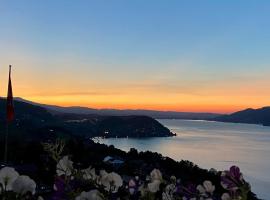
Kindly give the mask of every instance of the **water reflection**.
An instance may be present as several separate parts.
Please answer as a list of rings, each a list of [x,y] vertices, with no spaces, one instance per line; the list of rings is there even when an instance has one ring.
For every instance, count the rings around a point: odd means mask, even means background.
[[[268,194],[268,190],[270,187],[270,172],[269,174],[270,164],[269,158],[270,152],[270,127],[265,127],[257,125],[238,124],[202,121],[182,120],[158,120],[163,124],[169,128],[174,132],[177,133],[177,137],[163,138],[133,139],[129,138],[116,139],[112,138],[108,139],[103,139],[99,142],[111,145],[126,151],[133,147],[141,151],[149,150],[154,152],[158,152],[166,156],[168,156],[176,160],[189,160],[197,164],[201,167],[209,169],[213,167],[219,170],[227,169],[232,165],[238,165],[241,169],[246,177],[247,180],[251,182],[253,191],[259,194],[260,198],[270,199],[270,195]]]

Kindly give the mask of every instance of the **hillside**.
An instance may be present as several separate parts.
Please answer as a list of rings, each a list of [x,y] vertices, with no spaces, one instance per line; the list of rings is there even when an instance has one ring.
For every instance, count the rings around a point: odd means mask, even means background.
[[[261,124],[265,126],[270,126],[270,107],[262,107],[264,108],[255,109],[251,109],[251,108],[228,115],[225,115],[214,118],[214,121],[227,122],[241,123],[256,124]]]
[[[19,101],[14,101],[15,113],[15,120],[10,127],[11,137],[14,138],[26,140],[43,140],[58,137],[71,137],[74,135],[85,137],[103,136],[108,137],[153,137],[172,136],[173,134],[165,127],[153,118],[144,116],[106,116],[78,114],[70,114],[58,113],[52,114],[46,109],[42,107]],[[6,99],[0,99],[0,122],[1,126],[0,129],[3,133],[6,127],[5,123]]]

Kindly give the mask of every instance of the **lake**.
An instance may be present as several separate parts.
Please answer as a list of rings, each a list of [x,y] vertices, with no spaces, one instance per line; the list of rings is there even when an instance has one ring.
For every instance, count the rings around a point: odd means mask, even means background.
[[[117,138],[101,139],[99,142],[104,144],[113,145],[117,148],[127,151],[131,148],[135,148],[140,151],[144,151],[148,150],[160,153],[164,156],[170,157],[176,160],[189,160],[203,168],[209,169],[212,168],[219,170],[229,169],[230,165],[236,165],[240,167],[244,175],[245,179],[251,183],[252,190],[257,194],[259,198],[266,199],[270,199],[270,127],[266,127],[258,125],[240,124],[191,120],[170,120],[160,120],[158,121],[167,127],[178,136],[173,137],[163,138],[130,139],[132,138]]]

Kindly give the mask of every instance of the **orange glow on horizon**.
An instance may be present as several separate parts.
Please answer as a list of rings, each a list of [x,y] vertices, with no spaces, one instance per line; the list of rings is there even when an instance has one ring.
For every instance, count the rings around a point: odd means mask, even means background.
[[[150,110],[166,111],[189,112],[203,112],[218,113],[227,114],[242,110],[251,107],[247,105],[235,105],[215,103],[211,104],[212,103],[196,104],[189,104],[184,102],[177,104],[174,103],[170,104],[169,103],[159,104],[155,102],[149,103],[151,102],[145,103],[137,103],[133,101],[129,100],[125,101],[117,101],[113,98],[111,102],[109,101],[105,101],[106,99],[102,101],[96,100],[98,101],[92,100],[88,97],[76,97],[76,95],[73,97],[50,97],[52,98],[44,97],[28,97],[30,98],[25,97],[25,99],[36,102],[44,104],[54,105],[67,107],[72,106],[78,106],[91,108],[98,109],[131,109],[135,110],[139,109]],[[252,108],[259,108],[260,106],[253,105]]]
[[[189,79],[171,79],[169,78],[165,80],[149,76],[143,79],[136,77],[131,80],[112,76],[108,73],[98,73],[91,75],[90,71],[82,74],[76,74],[73,70],[65,72],[57,70],[53,72],[44,70],[44,72],[37,71],[33,68],[26,72],[23,67],[19,68],[13,67],[12,79],[14,96],[18,96],[31,101],[46,104],[62,106],[81,106],[100,109],[104,108],[111,109],[139,109],[168,111],[193,112],[231,113],[248,108],[258,108],[270,105],[270,81],[266,73],[262,76],[255,78],[225,80],[215,80],[203,82]],[[0,80],[4,80],[1,84],[3,88],[0,92],[1,96],[6,96],[7,78],[7,69],[0,69]]]

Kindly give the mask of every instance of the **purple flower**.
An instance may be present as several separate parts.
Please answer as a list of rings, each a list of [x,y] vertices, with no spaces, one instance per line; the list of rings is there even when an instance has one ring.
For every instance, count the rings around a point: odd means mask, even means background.
[[[135,194],[138,190],[138,188],[136,182],[137,181],[135,181],[132,179],[131,179],[128,184],[129,192],[131,195]]]
[[[240,170],[237,166],[232,166],[229,171],[226,171],[222,172],[221,177],[221,184],[223,188],[228,190],[231,196],[231,197],[235,198],[242,197],[246,197],[247,194],[250,190],[250,186],[243,178],[243,176]]]
[[[227,190],[235,191],[240,187],[245,184],[245,182],[239,168],[236,166],[232,166],[229,171],[223,171],[221,175],[221,185],[222,185],[224,189],[229,189]]]
[[[54,189],[55,191],[52,198],[54,200],[60,200],[64,199],[65,195],[65,181],[62,177],[58,176],[55,178]]]
[[[199,195],[198,194],[198,193],[195,185],[193,184],[188,184],[188,186],[187,187],[181,186],[180,186],[179,190],[180,188],[180,194],[187,199],[191,199]]]
[[[243,181],[243,177],[241,172],[240,171],[239,167],[235,166],[232,166],[230,169],[230,175],[236,180],[240,182],[241,181],[242,182]]]
[[[236,183],[230,175],[229,171],[224,171],[223,173],[222,171],[221,178],[221,184],[223,188],[229,190],[234,191],[238,189],[237,183]]]

